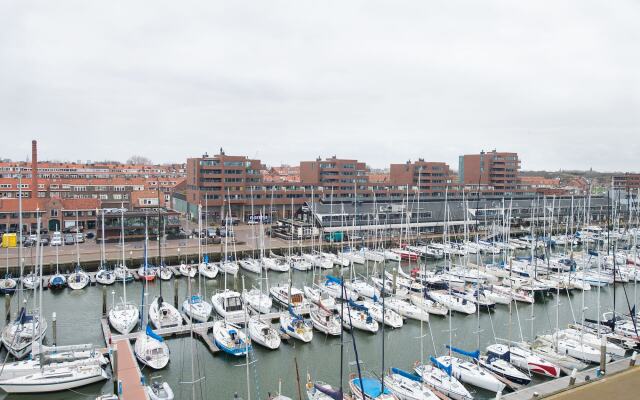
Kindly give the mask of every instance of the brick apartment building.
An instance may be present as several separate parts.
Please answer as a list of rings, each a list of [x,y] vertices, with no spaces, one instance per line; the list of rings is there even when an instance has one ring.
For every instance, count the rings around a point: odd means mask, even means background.
[[[40,199],[25,198],[22,202],[22,211],[23,233],[37,232],[37,215],[42,217],[41,224],[43,230],[54,231],[62,230],[76,226],[76,222],[81,229],[95,229],[97,210],[100,206],[100,201],[96,199],[62,199],[58,198]],[[0,200],[0,233],[19,231],[19,198],[5,198]]]
[[[517,153],[505,152],[498,152],[494,150],[490,152],[483,151],[478,154],[473,154],[463,155],[459,157],[459,183],[466,185],[487,185],[492,187],[495,195],[502,195],[507,196],[521,194],[525,192],[519,188],[520,180],[519,172],[521,165]]]
[[[626,173],[622,175],[617,175],[613,176],[613,185],[614,189],[621,190],[631,191],[640,189],[640,173]]]
[[[452,186],[453,176],[448,164],[441,162],[427,162],[420,158],[419,160],[414,162],[408,161],[403,164],[391,164],[390,169],[388,185],[397,189],[403,186],[415,187],[419,187],[420,195],[426,197],[443,197],[447,191],[458,191],[458,186]]]

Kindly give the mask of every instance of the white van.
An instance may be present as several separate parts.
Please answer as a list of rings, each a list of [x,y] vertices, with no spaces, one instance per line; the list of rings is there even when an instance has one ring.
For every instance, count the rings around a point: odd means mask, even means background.
[[[53,232],[50,243],[50,246],[61,246],[62,244],[62,236],[61,232],[57,231],[58,232]]]

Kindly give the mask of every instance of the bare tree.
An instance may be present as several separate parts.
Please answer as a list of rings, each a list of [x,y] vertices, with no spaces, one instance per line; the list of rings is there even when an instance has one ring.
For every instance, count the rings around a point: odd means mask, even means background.
[[[127,164],[142,165],[147,165],[152,164],[152,161],[148,158],[144,156],[137,155],[133,155],[127,160]]]

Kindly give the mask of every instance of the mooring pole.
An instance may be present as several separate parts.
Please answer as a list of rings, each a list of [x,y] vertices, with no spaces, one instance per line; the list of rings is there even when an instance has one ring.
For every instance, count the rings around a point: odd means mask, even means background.
[[[601,337],[600,358],[600,373],[605,375],[606,371],[606,346],[607,340],[605,336]]]
[[[175,279],[174,280],[174,306],[177,310],[178,308],[178,286],[179,280]]]
[[[11,319],[11,297],[9,293],[5,294],[5,310],[6,322],[8,323]]]
[[[56,312],[53,312],[52,315],[52,320],[53,338],[53,345],[56,346],[57,344],[57,323]]]
[[[119,383],[118,374],[117,351],[117,346],[113,346],[112,348],[111,355],[111,361],[113,376],[113,393],[117,396],[119,396]]]
[[[102,285],[102,315],[104,318],[107,314],[107,287],[106,285]]]

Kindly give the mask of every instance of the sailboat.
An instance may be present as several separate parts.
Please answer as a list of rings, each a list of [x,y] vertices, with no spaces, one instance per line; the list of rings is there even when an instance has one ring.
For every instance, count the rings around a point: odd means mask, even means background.
[[[169,349],[163,338],[154,332],[149,324],[147,324],[145,331],[140,333],[134,345],[134,352],[138,360],[144,365],[156,370],[163,369],[169,363],[170,357]]]
[[[422,382],[422,378],[420,377],[397,368],[392,368],[388,374],[384,376],[384,383],[390,392],[402,400],[435,400],[439,399],[429,388],[429,387]]]
[[[369,313],[367,308],[357,304],[352,301],[348,301],[346,307],[339,307],[339,312],[342,322],[344,328],[348,330],[357,329],[372,333],[376,333],[379,329],[379,325],[377,321],[373,319]]]
[[[390,308],[383,307],[383,305],[377,300],[364,300],[361,304],[366,307],[369,313],[374,320],[381,324],[384,323],[384,324],[393,328],[399,328],[404,325],[404,321],[402,315]]]
[[[4,278],[0,279],[0,294],[13,294],[17,286],[17,280],[13,279],[9,271],[9,259],[8,255],[9,251],[9,246],[6,249],[6,272]]]
[[[147,323],[145,331],[140,333],[134,344],[134,352],[138,360],[143,364],[155,370],[164,368],[168,363],[170,358],[169,353],[169,349],[163,338],[154,332],[149,324]],[[144,272],[146,272],[146,268],[148,264],[148,237],[147,220],[145,217],[145,231],[144,254]],[[142,302],[143,312],[142,323],[144,326],[144,302],[149,280],[146,280],[143,286],[142,297]]]
[[[80,262],[80,253],[78,240],[75,240],[76,252],[76,266],[74,272],[70,274],[67,282],[69,287],[73,290],[80,290],[84,288],[89,285],[90,281],[88,274],[83,271]],[[80,232],[79,231],[79,226],[77,218],[77,210],[76,212],[76,231]]]
[[[73,389],[85,385],[107,379],[108,377],[101,364],[93,360],[85,360],[72,365],[44,366],[44,352],[40,350],[38,354],[40,368],[33,373],[0,381],[0,388],[7,393],[41,393]],[[42,322],[36,321],[35,316],[31,320],[32,344],[37,337],[39,349],[43,350],[42,341],[46,327],[46,320],[42,319]],[[43,250],[38,233],[37,245],[39,249],[39,276],[42,280],[42,260]],[[42,314],[43,307],[42,294],[42,287],[39,289],[39,310],[38,314]],[[40,216],[38,216],[38,232],[40,231]],[[20,312],[21,318],[25,316],[24,312]],[[11,351],[10,345],[4,344]],[[37,328],[37,333],[32,330]]]
[[[209,260],[208,243],[208,239],[205,238],[205,253],[202,260],[198,266],[198,273],[202,276],[208,279],[215,279],[219,273],[219,269],[215,263],[210,263]],[[205,225],[208,230],[208,198],[205,201]],[[199,248],[201,245],[202,239],[199,239]],[[202,230],[199,231],[202,232]]]
[[[90,282],[88,274],[83,271],[81,267],[77,265],[74,273],[70,274],[67,282],[69,287],[74,290],[80,290],[86,287]]]
[[[35,309],[30,315],[24,306],[20,310],[15,320],[9,323],[3,328],[1,337],[2,343],[10,354],[17,359],[23,359],[31,350],[31,344],[41,339],[47,328],[47,320],[41,315],[42,301],[40,301],[40,309]],[[44,250],[40,240],[40,224],[41,218],[38,214],[37,226],[38,230],[36,253],[36,258],[41,265]],[[20,265],[21,273],[23,272],[22,259],[20,257]],[[34,288],[34,303],[35,301],[36,293]],[[21,210],[20,212],[20,223],[21,227]],[[22,244],[19,249],[21,253]],[[22,295],[22,288],[19,293]],[[21,209],[21,199],[20,201],[20,211]],[[38,262],[38,261],[36,263],[36,271]],[[42,288],[39,289],[41,294]]]
[[[118,332],[122,334],[129,334],[137,324],[139,320],[139,309],[135,304],[127,302],[126,289],[127,275],[130,275],[125,260],[124,235],[124,209],[122,206],[121,211],[121,239],[122,265],[116,268],[115,274],[123,283],[123,295],[122,302],[114,304],[108,314],[108,320],[111,326]]]
[[[45,368],[35,373],[6,380],[0,381],[0,389],[7,393],[45,393],[69,390],[105,380],[109,378],[105,370],[100,365],[93,362],[87,362],[87,365],[80,364],[69,367],[64,366],[51,368]]]
[[[435,358],[431,357],[431,360],[434,365],[420,364],[419,362],[414,368],[415,372],[420,376],[425,384],[448,397],[454,400],[473,400],[472,396],[465,386],[452,376],[452,368],[443,366]]]
[[[212,310],[212,305],[210,304],[199,294],[189,296],[182,302],[182,309],[189,318],[199,322],[206,322],[210,318]],[[198,220],[199,232],[202,232],[202,208],[199,204],[198,209],[199,216]],[[202,263],[202,254],[201,243],[199,240],[198,245],[198,263]],[[186,276],[191,277],[195,276],[195,271],[198,269],[194,267],[188,271]],[[198,287],[200,290],[201,279],[198,279]],[[190,275],[190,271],[193,271],[193,276]],[[181,268],[181,273],[185,273]],[[181,267],[187,264],[181,264]],[[190,284],[190,278],[189,280],[189,286]]]
[[[248,291],[244,289],[244,283],[243,286],[242,299],[247,306],[259,313],[265,314],[271,311],[272,305],[272,300],[270,296],[263,292],[263,282],[267,282],[268,287],[267,268],[265,268],[260,270],[259,288],[253,288]],[[264,258],[264,245],[261,239],[260,248],[261,257]],[[260,226],[261,238],[262,236],[262,222],[260,222]],[[264,278],[262,275],[264,272]]]
[[[251,342],[237,325],[229,323],[225,320],[219,320],[213,323],[213,334],[216,345],[223,351],[228,354],[235,356],[244,356],[251,348]]]
[[[110,285],[115,283],[116,279],[115,273],[113,271],[109,270],[106,264],[106,260],[105,241],[106,241],[104,227],[105,222],[104,219],[105,210],[101,210],[101,256],[100,265],[98,270],[96,274],[96,282],[103,285]]]
[[[452,375],[463,382],[483,389],[495,392],[502,392],[506,385],[500,381],[490,373],[484,369],[478,364],[455,357],[451,355],[445,355],[436,358],[437,362],[446,368],[451,367]],[[450,350],[457,353],[471,357],[474,360],[478,360],[480,355],[479,351],[472,352],[468,352],[447,345]]]
[[[360,377],[354,376],[349,381],[349,387],[355,399],[360,400],[398,400],[399,398],[392,393],[388,388],[384,387],[379,379],[371,377]]]
[[[295,313],[292,307],[289,307],[287,311],[280,313],[280,329],[283,333],[287,334],[293,338],[306,343],[311,342],[313,335],[312,323],[310,321],[306,320],[300,315]]]

